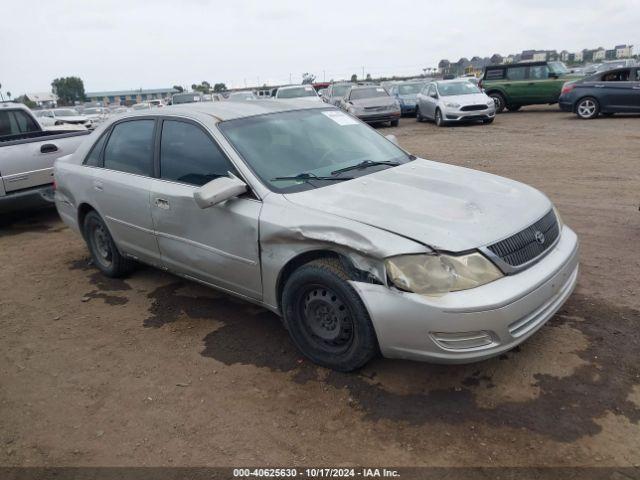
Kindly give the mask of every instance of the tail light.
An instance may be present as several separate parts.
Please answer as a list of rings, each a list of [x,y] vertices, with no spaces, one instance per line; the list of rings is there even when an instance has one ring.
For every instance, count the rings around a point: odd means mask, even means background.
[[[572,84],[566,84],[562,86],[561,94],[567,94],[571,92],[574,88],[574,85]]]

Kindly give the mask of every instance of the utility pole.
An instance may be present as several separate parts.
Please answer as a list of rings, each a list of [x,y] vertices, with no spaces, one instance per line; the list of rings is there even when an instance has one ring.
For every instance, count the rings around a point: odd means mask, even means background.
[[[292,75],[290,72],[289,77],[289,84],[293,83],[292,82]]]
[[[324,69],[323,72],[323,82],[326,82],[326,73]]]
[[[364,66],[362,66],[362,79],[365,79]]]

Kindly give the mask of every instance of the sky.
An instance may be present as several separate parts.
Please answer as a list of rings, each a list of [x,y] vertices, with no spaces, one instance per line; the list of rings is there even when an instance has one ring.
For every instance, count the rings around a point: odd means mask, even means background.
[[[0,82],[3,92],[10,91],[14,97],[22,93],[49,91],[53,78],[74,75],[83,79],[86,91],[95,91],[188,86],[205,80],[211,83],[224,82],[229,87],[255,86],[265,84],[299,83],[304,72],[314,73],[319,81],[366,75],[414,75],[446,58],[455,61],[461,57],[504,55],[530,49],[578,50],[598,47],[611,48],[618,44],[634,44],[640,53],[640,0],[451,0],[445,1],[381,0],[330,2],[309,2],[302,0],[147,0],[2,0],[0,27]]]

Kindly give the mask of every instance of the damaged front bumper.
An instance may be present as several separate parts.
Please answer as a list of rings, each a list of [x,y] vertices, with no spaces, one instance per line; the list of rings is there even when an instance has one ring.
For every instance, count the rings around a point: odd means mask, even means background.
[[[525,340],[543,326],[567,300],[576,285],[578,274],[578,240],[576,234],[565,225],[557,245],[540,262],[517,274],[507,276],[477,288],[450,293],[437,298],[402,292],[382,285],[350,282],[360,295],[367,308],[376,331],[381,351],[385,357],[428,361],[440,363],[466,363],[485,359],[509,350]]]

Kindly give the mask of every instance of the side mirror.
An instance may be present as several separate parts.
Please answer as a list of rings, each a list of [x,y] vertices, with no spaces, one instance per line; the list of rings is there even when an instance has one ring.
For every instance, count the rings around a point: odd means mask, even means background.
[[[392,134],[388,134],[390,135],[386,135],[385,138],[394,144],[398,146],[399,146],[398,141],[396,136]]]
[[[201,209],[205,209],[221,203],[229,199],[237,196],[247,191],[246,184],[233,175],[229,177],[219,177],[198,188],[193,194],[194,199],[196,203]]]
[[[428,95],[432,98],[436,99],[438,98],[438,94],[436,93],[431,93],[433,94]]]

